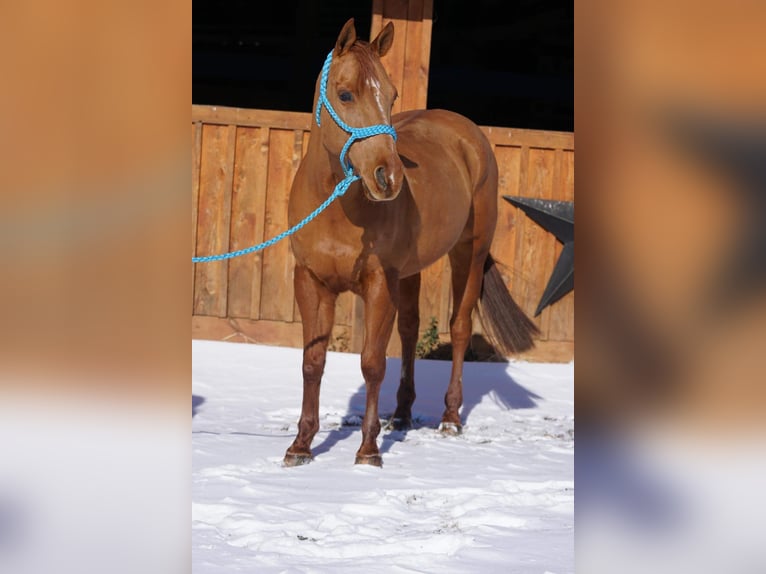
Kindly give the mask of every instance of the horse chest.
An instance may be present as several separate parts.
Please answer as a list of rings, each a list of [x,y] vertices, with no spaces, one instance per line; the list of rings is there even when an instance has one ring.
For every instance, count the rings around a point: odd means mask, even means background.
[[[362,250],[358,243],[351,241],[347,238],[339,238],[329,234],[315,242],[305,251],[302,258],[307,266],[316,274],[324,278],[337,277],[346,281],[355,279],[354,262],[358,260]]]
[[[298,263],[309,268],[314,275],[334,290],[339,291],[351,290],[358,291],[361,275],[365,272],[379,267],[400,268],[405,257],[403,249],[396,247],[402,243],[395,231],[370,227],[358,227],[348,222],[335,221],[335,225],[324,226],[324,233],[304,237],[298,236],[293,243],[293,251]]]

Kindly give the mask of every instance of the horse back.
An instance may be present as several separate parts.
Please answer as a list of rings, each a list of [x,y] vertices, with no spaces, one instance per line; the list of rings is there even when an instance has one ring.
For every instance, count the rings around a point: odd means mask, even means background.
[[[459,172],[463,170],[469,187],[476,187],[482,178],[487,177],[493,169],[496,170],[496,162],[490,143],[478,125],[464,116],[447,110],[435,109],[407,111],[397,114],[393,117],[393,122],[398,134],[397,147],[401,155],[412,160],[409,167],[414,167],[411,163],[422,164],[426,171],[433,173],[446,170]]]

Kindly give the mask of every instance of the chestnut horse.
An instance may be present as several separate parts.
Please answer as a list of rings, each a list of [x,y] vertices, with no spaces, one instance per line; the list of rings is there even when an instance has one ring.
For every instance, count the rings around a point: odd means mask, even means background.
[[[537,329],[511,297],[489,253],[497,220],[497,165],[490,144],[479,128],[465,117],[443,110],[419,110],[390,115],[397,92],[379,60],[392,46],[394,30],[391,22],[369,43],[357,39],[353,19],[344,26],[316,86],[312,127],[307,152],[294,178],[289,203],[290,226],[304,219],[354,174],[346,192],[328,206],[322,214],[290,237],[296,264],[294,276],[295,295],[303,321],[303,401],[297,436],[285,454],[284,465],[292,466],[311,461],[311,443],[319,428],[319,394],[338,293],[350,290],[362,298],[364,306],[364,339],[360,362],[366,390],[366,409],[362,424],[362,443],[356,455],[356,463],[382,465],[377,439],[381,428],[378,410],[379,393],[386,366],[386,350],[397,314],[402,347],[402,368],[396,410],[391,423],[397,429],[409,428],[415,395],[414,362],[419,323],[420,271],[447,253],[450,259],[454,302],[450,325],[453,350],[452,368],[440,430],[448,434],[461,432],[462,378],[463,360],[472,332],[471,314],[478,301],[481,318],[494,344],[507,355],[531,348]],[[351,127],[375,126],[371,133],[349,137]]]

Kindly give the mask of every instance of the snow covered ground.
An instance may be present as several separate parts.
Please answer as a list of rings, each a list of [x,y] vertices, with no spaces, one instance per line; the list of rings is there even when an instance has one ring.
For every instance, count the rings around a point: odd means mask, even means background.
[[[407,432],[382,431],[379,440],[384,468],[354,465],[354,454],[360,443],[365,392],[357,355],[329,353],[320,401],[321,428],[313,443],[314,462],[301,467],[284,468],[281,461],[296,432],[302,393],[299,350],[238,343],[193,341],[192,482],[192,570],[197,574],[229,572],[268,573],[557,573],[574,572],[574,449],[573,364],[466,363],[464,377],[463,435],[447,438],[436,432],[451,364],[445,361],[417,361],[416,370],[415,428]],[[400,361],[389,358],[379,411],[386,417],[394,411]]]

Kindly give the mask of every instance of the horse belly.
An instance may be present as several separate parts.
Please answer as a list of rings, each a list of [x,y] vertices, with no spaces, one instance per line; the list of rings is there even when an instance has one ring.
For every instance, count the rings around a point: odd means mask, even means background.
[[[455,180],[440,189],[436,187],[430,189],[412,190],[418,212],[419,224],[413,239],[415,243],[414,256],[408,260],[402,272],[403,276],[411,275],[434,263],[451,250],[465,232],[471,209],[471,194],[469,188],[461,186],[454,187]]]
[[[472,122],[463,116],[442,110],[419,110],[397,114],[393,120],[399,135],[397,147],[404,164],[407,184],[416,207],[415,256],[411,257],[403,272],[410,275],[433,263],[450,251],[459,240],[470,240],[474,233],[470,220],[476,190],[482,181],[491,175],[492,150],[481,130]]]

